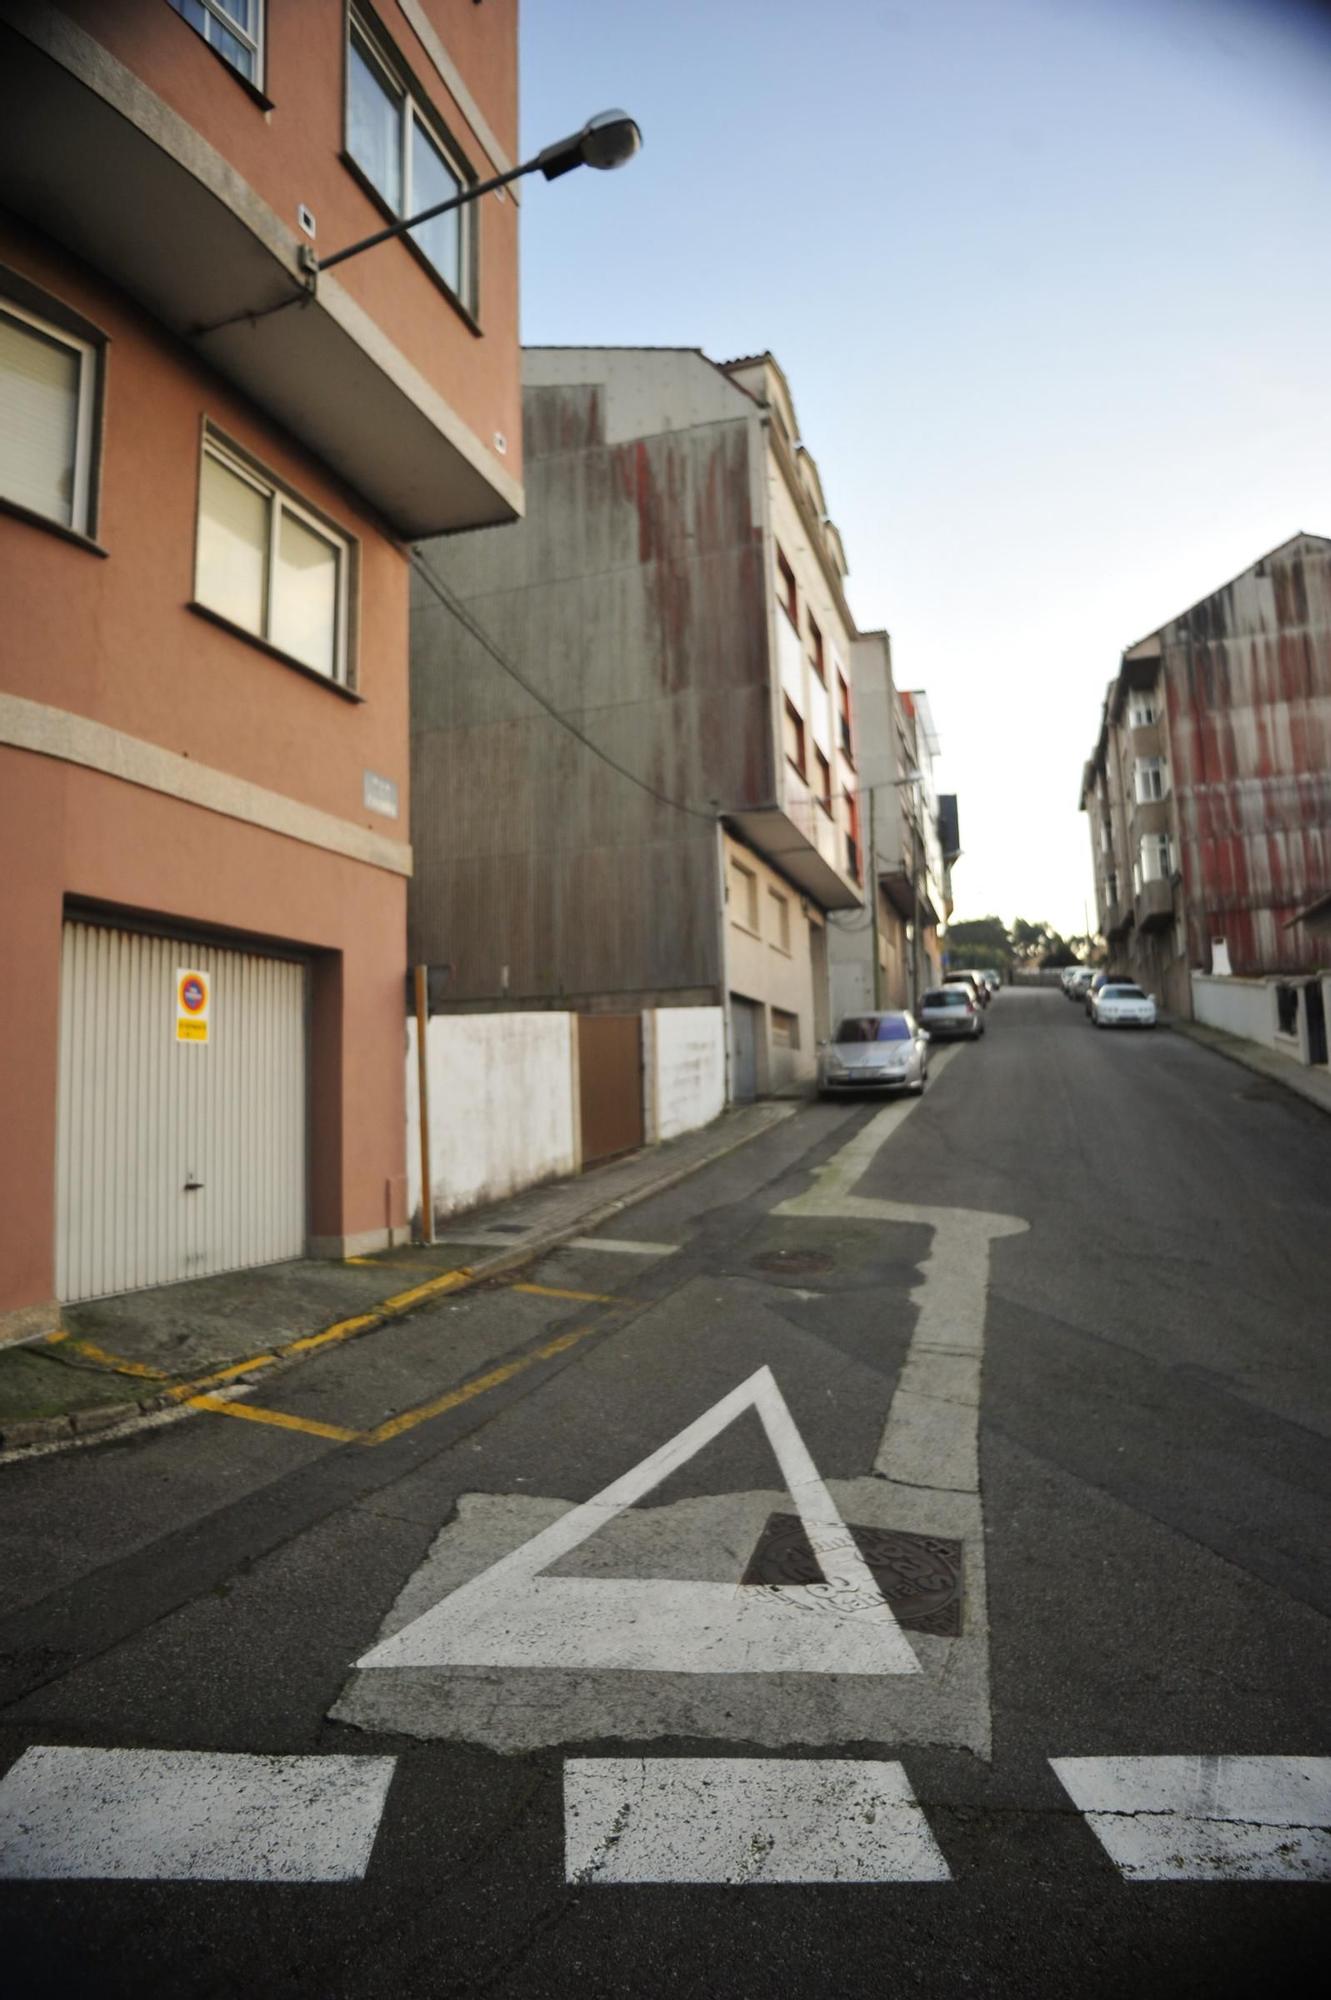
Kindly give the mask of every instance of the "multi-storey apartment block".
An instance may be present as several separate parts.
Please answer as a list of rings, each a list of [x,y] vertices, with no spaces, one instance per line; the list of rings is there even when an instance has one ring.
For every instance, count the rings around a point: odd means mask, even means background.
[[[1313,927],[1295,922],[1301,911],[1331,890],[1331,540],[1300,534],[1126,652],[1106,696],[1099,737],[1082,776],[1081,803],[1090,821],[1099,924],[1116,961],[1182,1014],[1193,1012],[1194,974],[1250,977],[1314,971],[1321,945]]]
[[[894,688],[889,636],[882,631],[860,635],[852,647],[853,684],[859,735],[859,772],[870,876],[876,890],[876,907],[830,920],[828,937],[834,1014],[840,1015],[871,1008],[912,1008],[921,991],[941,976],[940,930],[952,908],[950,868],[959,855],[956,799],[936,792],[934,766],[940,747],[926,693]]]
[[[767,355],[717,366],[696,350],[530,349],[524,356],[526,518],[517,525],[431,543],[413,607],[413,784],[417,805],[417,871],[411,895],[412,955],[449,966],[446,1005],[457,1010],[558,1008],[635,1018],[653,1008],[713,1009],[728,1052],[729,1095],[741,1099],[810,1077],[827,1017],[827,916],[861,905],[863,821],[850,665],[854,626],[844,595],[845,558],[779,366]]]
[[[42,1332],[66,1301],[314,1251],[337,1254],[387,1242],[406,1223],[402,1007],[408,847],[408,538],[514,517],[521,505],[515,202],[492,198],[318,274],[309,251],[327,254],[512,164],[517,133],[514,2],[251,0],[2,0],[0,16],[0,537],[6,581],[0,635],[0,980],[0,1335]]]

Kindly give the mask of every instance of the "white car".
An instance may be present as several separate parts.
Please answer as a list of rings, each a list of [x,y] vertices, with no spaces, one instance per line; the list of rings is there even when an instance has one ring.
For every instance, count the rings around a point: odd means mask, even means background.
[[[918,1095],[925,1088],[929,1037],[908,1012],[871,1012],[847,1017],[838,1023],[833,1040],[821,1046],[818,1059],[818,1089],[821,1097],[852,1090],[905,1088]]]
[[[1157,1016],[1155,1000],[1137,985],[1128,983],[1107,983],[1090,996],[1091,1017],[1097,1027],[1129,1026],[1155,1028]]]

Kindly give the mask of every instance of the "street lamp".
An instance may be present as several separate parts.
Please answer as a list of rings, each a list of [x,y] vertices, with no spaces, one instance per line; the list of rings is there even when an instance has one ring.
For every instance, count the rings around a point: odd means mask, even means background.
[[[301,264],[312,280],[325,271],[381,243],[401,235],[438,216],[460,208],[537,170],[549,181],[583,165],[607,172],[626,164],[642,147],[642,136],[636,122],[623,110],[613,109],[594,115],[575,133],[542,149],[537,155],[522,164],[468,188],[454,196],[380,230],[321,260],[308,244],[301,247]]]

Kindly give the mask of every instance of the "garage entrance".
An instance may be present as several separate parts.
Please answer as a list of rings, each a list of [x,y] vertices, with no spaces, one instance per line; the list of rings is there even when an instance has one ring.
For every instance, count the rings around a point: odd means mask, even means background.
[[[296,961],[69,919],[63,933],[57,1160],[57,1292],[70,1302],[301,1256],[306,1237],[306,1078],[305,967]]]

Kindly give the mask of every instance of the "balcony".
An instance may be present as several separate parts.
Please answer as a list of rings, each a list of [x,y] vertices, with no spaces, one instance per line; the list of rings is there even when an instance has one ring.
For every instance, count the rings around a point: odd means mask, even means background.
[[[311,295],[298,258],[303,240],[189,124],[82,30],[51,8],[12,9],[0,28],[0,175],[5,205],[107,276],[366,497],[403,539],[510,521],[522,512],[521,486],[331,273]]]
[[[1170,881],[1156,879],[1144,882],[1135,899],[1135,919],[1138,930],[1142,932],[1160,931],[1170,928],[1174,921],[1174,903],[1173,886]]]
[[[843,865],[840,833],[828,811],[789,763],[785,764],[782,805],[730,812],[725,817],[742,839],[769,860],[823,910],[854,909],[862,906],[862,893]]]
[[[1133,920],[1132,907],[1115,898],[1105,900],[1102,906],[1101,928],[1106,940],[1116,937],[1126,930]]]

